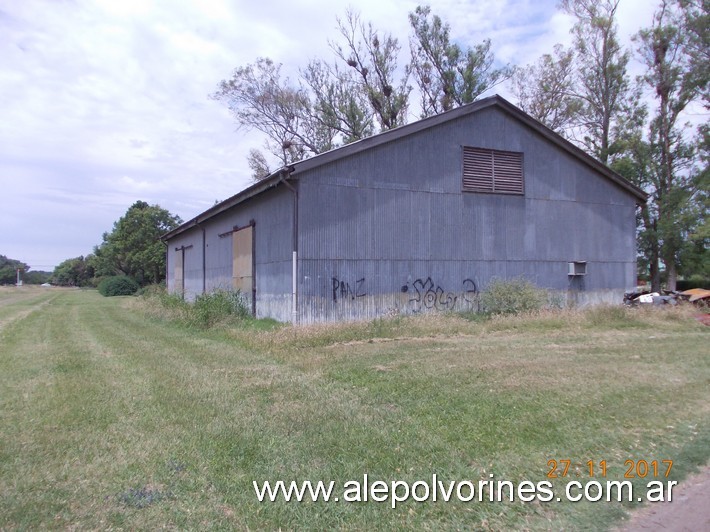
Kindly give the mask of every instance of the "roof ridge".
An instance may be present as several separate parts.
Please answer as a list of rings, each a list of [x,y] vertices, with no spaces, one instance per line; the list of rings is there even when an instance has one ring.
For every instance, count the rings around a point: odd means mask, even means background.
[[[248,199],[276,186],[285,178],[298,174],[401,138],[445,123],[455,119],[475,113],[490,107],[497,107],[510,115],[569,153],[636,197],[640,202],[645,203],[648,196],[642,189],[629,181],[609,167],[522,110],[498,94],[490,96],[439,114],[428,117],[388,130],[376,134],[293,163],[280,168],[260,181],[244,189],[227,199],[211,207],[177,228],[163,235],[160,239],[165,240],[203,222]]]

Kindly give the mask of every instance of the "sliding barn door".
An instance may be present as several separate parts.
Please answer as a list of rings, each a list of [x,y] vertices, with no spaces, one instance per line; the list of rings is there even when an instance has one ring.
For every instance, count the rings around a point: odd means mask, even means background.
[[[174,288],[179,294],[184,295],[184,247],[176,248],[175,252],[174,269]]]
[[[232,285],[234,289],[239,290],[248,302],[253,314],[255,313],[254,259],[253,255],[254,245],[254,227],[252,225],[233,231],[233,264]]]

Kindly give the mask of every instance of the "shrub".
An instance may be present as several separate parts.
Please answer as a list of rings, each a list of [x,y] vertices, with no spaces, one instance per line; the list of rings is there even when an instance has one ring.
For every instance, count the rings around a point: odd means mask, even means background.
[[[677,291],[683,291],[695,288],[710,289],[710,280],[697,275],[685,280],[677,280],[676,287]]]
[[[164,285],[151,285],[144,288],[141,295],[146,309],[151,315],[163,319],[174,320],[188,327],[209,328],[233,320],[242,320],[251,317],[251,310],[246,299],[239,291],[223,290],[215,290],[211,292],[198,295],[192,302],[186,301],[180,293],[168,292]]]
[[[140,294],[145,310],[151,315],[158,318],[177,321],[183,323],[187,323],[191,308],[189,303],[184,300],[181,294],[168,292],[163,284],[149,285],[140,290]]]
[[[219,290],[214,291],[197,296],[192,306],[190,316],[192,322],[196,325],[202,327],[210,327],[229,318],[234,317],[241,319],[250,316],[250,310],[245,299],[239,291]]]
[[[98,292],[107,297],[113,296],[132,295],[138,291],[139,287],[138,283],[133,279],[127,276],[113,276],[102,279],[98,286]]]
[[[517,314],[521,312],[539,310],[547,304],[547,293],[543,290],[538,288],[532,283],[523,278],[516,278],[507,280],[494,279],[488,286],[481,296],[481,304],[484,311],[491,314]]]

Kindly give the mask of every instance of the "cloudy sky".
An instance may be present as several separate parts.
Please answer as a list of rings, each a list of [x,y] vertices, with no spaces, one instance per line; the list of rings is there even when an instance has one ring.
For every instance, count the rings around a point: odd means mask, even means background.
[[[291,77],[312,58],[332,58],[327,41],[337,39],[336,20],[350,4],[378,29],[395,34],[403,45],[402,64],[406,62],[408,28],[407,15],[421,2],[405,0],[362,0],[350,3],[327,0],[0,0],[0,254],[29,263],[33,270],[50,270],[64,259],[89,254],[113,224],[137,200],[158,204],[186,220],[249,185],[248,150],[261,147],[263,140],[254,133],[239,131],[227,108],[207,96],[237,67],[265,55],[282,64]],[[571,19],[558,11],[555,0],[431,0],[432,10],[450,23],[454,39],[467,47],[489,37],[498,62],[525,65],[550,50],[557,41],[568,45]],[[620,32],[625,38],[651,22],[655,2],[648,0],[621,0],[619,15]],[[510,97],[506,86],[496,90]]]

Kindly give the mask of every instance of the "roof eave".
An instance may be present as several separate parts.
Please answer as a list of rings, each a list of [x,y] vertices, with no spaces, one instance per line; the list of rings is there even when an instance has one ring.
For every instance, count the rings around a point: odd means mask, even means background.
[[[499,95],[493,95],[455,109],[383,132],[312,157],[294,164],[295,173],[300,173],[366,150],[467,115],[478,112],[489,107],[499,107],[533,129],[547,139],[593,168],[637,198],[641,204],[645,204],[648,197],[647,193],[563,137],[529,115]]]
[[[279,185],[283,179],[341,159],[464,116],[474,113],[489,107],[498,107],[508,113],[534,130],[545,138],[591,167],[634,196],[640,205],[645,205],[649,195],[641,189],[540,122],[531,117],[499,95],[493,95],[455,109],[383,132],[295,163],[291,166],[281,168],[264,179],[205,211],[177,228],[163,235],[160,240],[165,241],[189,229],[198,225],[238,204]]]
[[[607,166],[540,122],[531,117],[515,106],[503,98],[497,96],[499,106],[520,120],[540,134],[577,158],[581,160],[596,170],[633,195],[643,204],[645,204],[649,196],[645,191],[632,183]]]
[[[457,108],[382,132],[314,156],[294,164],[294,174],[301,173],[323,165],[399,139],[469,114],[474,113],[488,107],[495,105],[501,97],[494,95]]]
[[[291,168],[287,167],[282,167],[265,178],[225,200],[215,205],[174,229],[166,233],[160,237],[162,241],[166,241],[192,228],[197,226],[238,204],[279,185],[284,177],[289,175]]]

